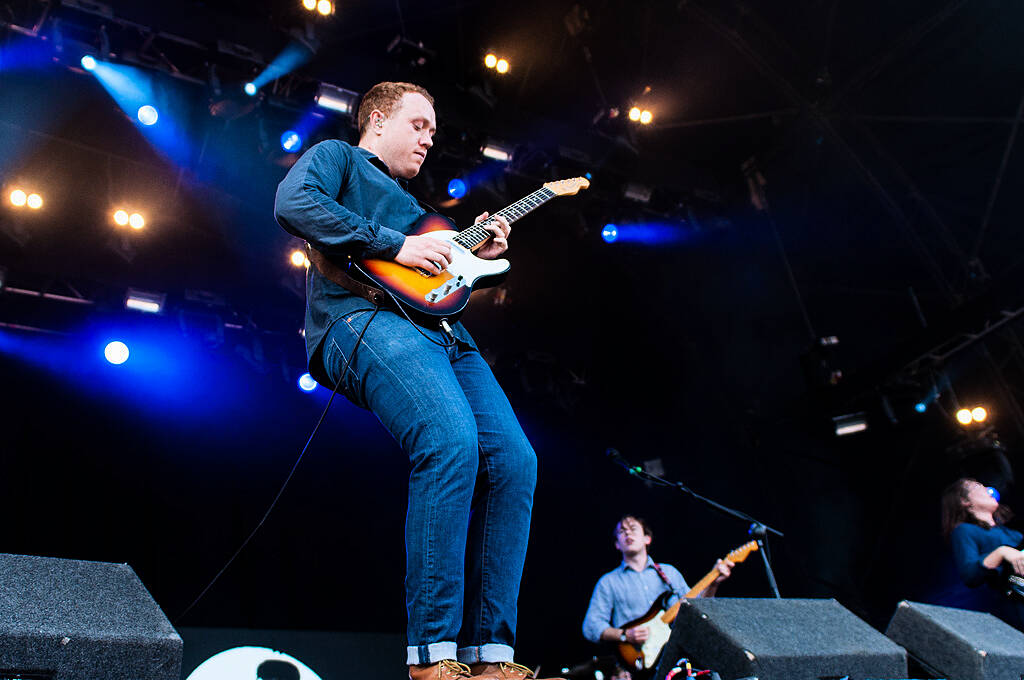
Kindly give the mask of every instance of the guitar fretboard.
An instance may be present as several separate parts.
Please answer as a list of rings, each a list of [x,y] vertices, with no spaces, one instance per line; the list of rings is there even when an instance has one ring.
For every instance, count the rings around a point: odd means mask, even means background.
[[[541,188],[516,202],[500,210],[482,222],[459,232],[454,238],[454,242],[466,248],[471,250],[491,237],[492,233],[486,229],[484,225],[488,224],[498,215],[504,216],[510,224],[523,217],[555,196],[557,194],[546,188]]]

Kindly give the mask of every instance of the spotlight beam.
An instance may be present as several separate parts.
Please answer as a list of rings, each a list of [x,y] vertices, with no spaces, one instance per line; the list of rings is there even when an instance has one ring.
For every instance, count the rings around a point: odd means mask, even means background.
[[[312,59],[315,53],[314,46],[295,41],[289,45],[255,78],[250,82],[256,92],[265,85],[286,75],[302,67]]]

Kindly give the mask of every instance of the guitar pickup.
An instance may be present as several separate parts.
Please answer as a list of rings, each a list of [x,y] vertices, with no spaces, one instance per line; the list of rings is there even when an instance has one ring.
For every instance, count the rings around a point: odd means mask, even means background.
[[[442,300],[456,290],[464,286],[465,282],[464,276],[460,274],[455,278],[450,279],[441,286],[432,290],[425,295],[426,302],[435,303]]]

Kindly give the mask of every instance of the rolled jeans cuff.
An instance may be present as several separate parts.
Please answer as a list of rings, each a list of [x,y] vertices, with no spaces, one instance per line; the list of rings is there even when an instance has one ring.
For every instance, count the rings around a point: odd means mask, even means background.
[[[447,659],[451,660],[456,658],[456,649],[457,647],[455,642],[440,642],[424,645],[407,647],[407,665],[415,665],[437,663],[443,660]]]
[[[513,662],[514,652],[513,648],[507,645],[491,643],[480,646],[469,647],[458,649],[457,654],[457,660],[462,663],[467,664],[488,663]]]

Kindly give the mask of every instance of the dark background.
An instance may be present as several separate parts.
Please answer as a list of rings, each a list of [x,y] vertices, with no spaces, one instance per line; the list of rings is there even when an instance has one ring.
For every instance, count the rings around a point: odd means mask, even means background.
[[[540,457],[540,476],[520,605],[519,658],[530,664],[570,665],[592,654],[579,629],[594,581],[618,562],[611,530],[622,513],[642,514],[656,530],[652,553],[696,582],[717,558],[747,540],[746,526],[667,489],[649,488],[604,457],[611,446],[635,463],[659,459],[666,475],[785,532],[771,543],[780,589],[787,597],[831,597],[882,629],[900,598],[968,606],[977,599],[958,585],[940,535],[937,501],[943,486],[965,473],[997,486],[1011,505],[1022,434],[1020,325],[1022,156],[1016,139],[1024,102],[1024,10],[1016,3],[981,0],[949,2],[568,2],[350,2],[312,23],[297,1],[112,3],[112,18],[53,3],[23,0],[0,4],[0,185],[0,263],[6,275],[0,294],[0,486],[8,513],[0,531],[0,551],[131,563],[173,622],[186,626],[402,632],[406,458],[372,416],[338,399],[262,530],[200,602],[180,616],[264,515],[328,399],[324,388],[304,395],[294,383],[303,370],[301,273],[286,262],[297,243],[272,221],[273,191],[295,157],[280,151],[276,139],[307,107],[318,80],[361,92],[382,79],[414,80],[434,93],[441,129],[414,191],[464,225],[533,191],[541,182],[591,172],[594,186],[577,197],[559,199],[514,226],[509,280],[499,289],[478,293],[464,318],[503,385]],[[153,146],[77,61],[83,50],[97,48],[102,26],[116,61],[140,64],[178,107],[161,112],[181,130],[168,147]],[[315,58],[250,101],[237,90],[263,68],[212,48],[221,39],[256,49],[268,61],[294,39],[293,30],[318,44]],[[657,243],[604,243],[599,234],[607,222],[667,225],[671,239]],[[764,569],[756,558],[739,567],[720,595],[767,596]],[[128,287],[166,292],[167,311],[155,319],[122,311]],[[108,215],[128,200],[147,212],[146,230],[119,232]],[[516,146],[511,165],[485,165],[476,152],[489,136]],[[16,211],[6,199],[12,187],[32,185],[47,201],[40,212]],[[966,431],[951,418],[957,405],[986,404],[991,420]],[[837,439],[832,417],[864,411],[868,432]],[[102,346],[115,336],[130,342],[132,359],[119,368],[102,361]],[[480,180],[462,203],[448,204],[443,187],[460,172]],[[771,210],[756,210],[742,164],[753,159]],[[654,111],[654,124],[642,128],[610,115],[637,102]],[[422,66],[386,47],[401,35],[431,51]],[[479,66],[487,49],[510,56],[512,71],[501,79]],[[326,120],[316,136],[355,139],[346,119]],[[647,204],[623,197],[630,182],[653,189]],[[13,292],[12,288],[87,300],[86,304]],[[817,338],[836,335],[840,344],[822,350]],[[835,369],[843,373],[836,386],[819,379]]]

